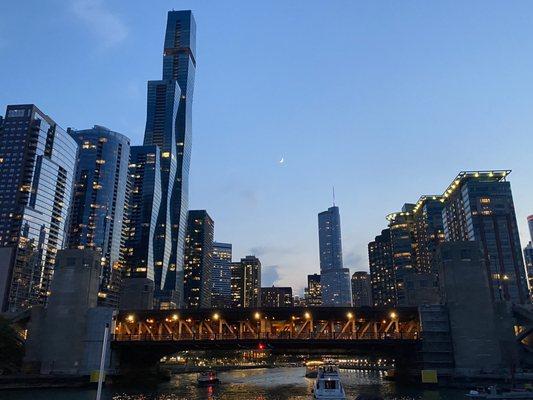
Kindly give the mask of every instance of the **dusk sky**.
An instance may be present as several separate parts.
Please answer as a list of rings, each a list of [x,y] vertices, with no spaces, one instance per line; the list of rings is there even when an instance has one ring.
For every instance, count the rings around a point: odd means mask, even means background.
[[[86,128],[99,124],[129,136],[134,144],[142,144],[146,114],[146,81],[161,78],[164,30],[167,10],[193,9],[197,24],[197,67],[193,111],[193,147],[190,182],[190,209],[206,209],[215,221],[215,240],[233,243],[235,259],[255,253],[263,262],[263,285],[292,285],[299,294],[306,282],[306,274],[319,271],[317,213],[332,205],[332,185],[340,208],[345,265],[353,270],[368,270],[367,243],[386,226],[385,214],[399,210],[404,202],[414,202],[423,194],[441,194],[460,170],[512,169],[511,180],[523,247],[529,239],[525,217],[533,212],[533,33],[531,1],[399,1],[313,0],[225,1],[21,0],[0,2],[0,108],[3,116],[6,104],[34,103],[63,127]]]

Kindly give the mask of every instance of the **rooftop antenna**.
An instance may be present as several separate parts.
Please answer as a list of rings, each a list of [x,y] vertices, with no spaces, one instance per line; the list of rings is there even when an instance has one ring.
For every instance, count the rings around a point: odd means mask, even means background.
[[[335,208],[335,190],[334,186],[332,186],[333,201],[333,205]]]

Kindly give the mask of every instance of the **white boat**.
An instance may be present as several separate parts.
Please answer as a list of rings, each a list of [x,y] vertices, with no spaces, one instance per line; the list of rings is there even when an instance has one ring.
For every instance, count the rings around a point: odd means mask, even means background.
[[[208,371],[202,372],[198,374],[197,378],[197,382],[199,386],[207,386],[219,383],[219,380],[215,371],[210,370]]]
[[[334,365],[323,365],[318,368],[317,377],[314,383],[313,390],[313,399],[320,400],[346,400],[346,395],[340,379],[338,367]]]
[[[528,399],[533,399],[533,391],[521,390],[502,391],[498,391],[495,386],[488,387],[488,391],[471,390],[468,394],[464,395],[468,398],[475,399],[498,400],[512,400],[519,399],[523,400]]]

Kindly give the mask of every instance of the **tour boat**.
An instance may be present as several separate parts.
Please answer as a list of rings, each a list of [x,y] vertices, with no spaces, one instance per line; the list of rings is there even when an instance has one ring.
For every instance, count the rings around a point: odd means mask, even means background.
[[[197,378],[197,382],[199,386],[207,386],[219,383],[219,380],[215,371],[210,370],[208,371],[202,372],[198,374]]]
[[[306,362],[306,366],[305,377],[310,378],[316,378],[317,376],[318,368],[324,364],[324,361],[320,361],[316,360],[318,361],[310,361]]]
[[[487,391],[471,390],[465,397],[475,399],[498,400],[518,400],[533,399],[533,391],[523,390],[514,389],[510,391],[498,391],[495,386],[490,386]]]
[[[319,367],[318,368],[317,376],[313,388],[313,399],[320,400],[346,400],[346,395],[340,379],[338,367],[334,365],[324,365]]]

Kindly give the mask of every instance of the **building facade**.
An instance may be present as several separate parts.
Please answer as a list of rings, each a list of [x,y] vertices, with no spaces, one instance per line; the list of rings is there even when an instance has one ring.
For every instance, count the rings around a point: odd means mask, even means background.
[[[231,276],[232,306],[235,307],[243,307],[247,308],[256,307],[260,307],[261,303],[261,263],[259,259],[252,254],[241,259],[241,261],[237,263],[231,263]]]
[[[340,218],[339,207],[333,206],[327,210],[318,214],[319,244],[322,299],[322,305],[327,306],[351,306],[351,292],[349,270],[343,268],[342,249]]]
[[[164,44],[162,80],[148,81],[147,116],[144,145],[157,145],[160,149],[161,183],[161,203],[159,211],[154,252],[156,268],[160,270],[156,275],[156,296],[162,309],[178,307],[183,303],[183,259],[188,207],[188,179],[191,151],[192,129],[192,106],[196,61],[195,56],[196,24],[191,11],[169,11]],[[162,277],[158,283],[158,275]]]
[[[160,151],[158,146],[132,146],[131,151],[129,169],[129,199],[126,212],[124,256],[125,266],[125,277],[120,302],[120,308],[133,309],[151,309],[153,305],[154,292],[162,290],[163,281],[162,264],[156,264],[155,250],[156,242],[156,229],[160,205],[162,200],[161,183]],[[141,292],[145,294],[139,298]]]
[[[352,302],[354,307],[373,306],[372,297],[370,281],[370,276],[368,272],[364,271],[357,271],[352,274],[351,280],[352,292]]]
[[[261,307],[291,307],[295,304],[293,302],[292,287],[277,287],[274,286],[270,287],[261,287]]]
[[[477,241],[481,247],[489,281],[490,291],[493,301],[508,301],[516,303],[523,303],[529,300],[526,276],[512,194],[510,184],[506,179],[510,171],[463,171],[450,183],[443,196],[443,223],[446,242],[465,241]]]
[[[184,269],[184,306],[187,308],[207,308],[211,306],[212,275],[213,261],[214,222],[205,210],[189,210],[188,215],[187,230],[185,242]]]
[[[213,264],[212,275],[211,306],[217,308],[227,308],[231,307],[231,273],[232,251],[232,245],[229,243],[213,242]]]
[[[396,306],[397,301],[395,276],[393,266],[390,229],[383,229],[381,234],[375,237],[375,240],[368,244],[368,251],[371,285],[372,297],[374,306]]]
[[[307,288],[305,288],[305,302],[307,306],[322,306],[321,274],[312,274],[307,276]]]
[[[53,274],[57,251],[64,247],[66,241],[65,233],[72,193],[78,147],[75,140],[71,137],[48,116],[31,103],[27,105],[9,105],[0,132],[0,299],[2,311],[17,311],[26,309],[34,305],[45,304],[50,293],[50,285]]]
[[[528,282],[529,287],[530,301],[533,301],[533,215],[529,215],[527,219],[529,228],[530,236],[530,240],[524,250],[524,257]]]
[[[68,235],[68,248],[93,249],[101,254],[102,276],[99,294],[99,304],[117,308],[118,306],[124,262],[123,258],[124,236],[123,222],[125,217],[124,212],[126,205],[126,190],[128,179],[128,168],[130,156],[130,140],[125,136],[101,126],[95,125],[92,129],[82,130],[68,130],[69,134],[75,139],[79,147],[75,180]]]

